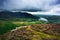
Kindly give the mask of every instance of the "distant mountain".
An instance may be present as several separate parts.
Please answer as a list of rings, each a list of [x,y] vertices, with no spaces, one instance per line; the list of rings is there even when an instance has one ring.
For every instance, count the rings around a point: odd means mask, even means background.
[[[34,19],[38,19],[38,17],[25,12],[17,12],[5,11],[1,11],[0,14],[0,19],[4,19],[15,18],[29,18]]]

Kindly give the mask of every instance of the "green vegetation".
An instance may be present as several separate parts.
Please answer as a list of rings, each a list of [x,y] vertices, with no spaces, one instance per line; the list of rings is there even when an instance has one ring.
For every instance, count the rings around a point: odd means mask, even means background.
[[[27,19],[28,20],[24,19],[26,20],[21,19],[20,21],[18,20],[13,21],[11,20],[7,20],[3,21],[5,20],[0,20],[0,35],[10,31],[13,29],[17,28],[15,27],[26,26],[36,24],[45,24],[49,22],[41,21],[35,21],[37,20],[34,21],[30,19],[31,20]]]
[[[27,21],[28,22],[33,21],[37,21],[38,19],[26,18],[11,18],[7,19],[2,19],[0,20],[7,21],[23,21],[23,22]]]
[[[5,21],[1,22],[0,20],[0,34],[3,34],[10,31],[11,30],[16,28],[18,26],[16,25],[15,25],[10,22]]]

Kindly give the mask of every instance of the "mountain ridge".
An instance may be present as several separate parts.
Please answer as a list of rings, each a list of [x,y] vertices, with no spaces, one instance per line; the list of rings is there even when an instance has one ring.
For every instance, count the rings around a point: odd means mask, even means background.
[[[1,11],[0,14],[0,19],[8,18],[6,19],[11,18],[28,18],[37,19],[39,18],[31,14],[24,12],[17,12],[5,11]]]

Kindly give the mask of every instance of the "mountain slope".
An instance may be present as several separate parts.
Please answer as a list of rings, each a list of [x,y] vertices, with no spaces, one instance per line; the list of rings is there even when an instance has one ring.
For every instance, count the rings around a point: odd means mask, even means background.
[[[56,23],[54,24],[59,23],[60,23],[60,16],[54,15],[37,15],[39,14],[35,15],[36,16],[44,18],[48,20],[50,24],[51,23]]]
[[[12,31],[7,33],[4,35],[3,35],[1,39],[4,40],[60,40],[60,24],[37,24],[35,25],[27,26],[19,27],[14,30],[12,30]]]

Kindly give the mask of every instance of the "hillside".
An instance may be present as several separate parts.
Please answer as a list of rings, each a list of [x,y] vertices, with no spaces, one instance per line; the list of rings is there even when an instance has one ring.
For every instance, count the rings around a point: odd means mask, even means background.
[[[28,26],[19,27],[13,30],[10,30],[12,31],[5,34],[2,36],[0,36],[0,39],[3,40],[60,40],[60,24],[38,24],[34,25]]]
[[[46,19],[50,22],[48,23],[56,23],[54,24],[59,23],[60,23],[60,16],[54,15],[40,15],[36,14],[38,15],[34,15],[40,17],[41,19],[41,17]]]
[[[10,19],[19,18],[29,18],[33,19],[37,19],[39,18],[35,16],[28,13],[22,12],[17,12],[5,11],[1,11],[0,14],[0,19],[4,19],[2,20],[6,19]]]

